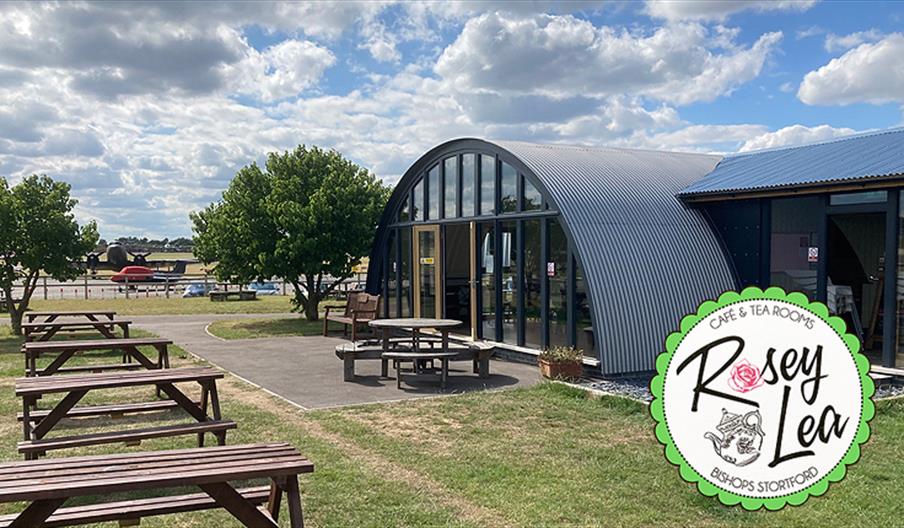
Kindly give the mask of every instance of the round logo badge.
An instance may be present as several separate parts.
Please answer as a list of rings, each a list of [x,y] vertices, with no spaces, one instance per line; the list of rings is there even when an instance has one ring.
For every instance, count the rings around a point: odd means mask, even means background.
[[[847,333],[843,319],[829,315],[825,305],[809,301],[803,293],[786,293],[779,288],[748,288],[741,292],[726,292],[716,301],[708,301],[680,322],[680,331],[667,336],[666,351],[657,358],[657,374],[651,384],[651,413],[656,422],[656,437],[664,444],[667,460],[680,467],[680,475],[707,496],[716,496],[726,505],[740,504],[747,509],[779,509],[787,504],[800,505],[810,496],[824,494],[830,483],[843,479],[847,466],[859,460],[860,446],[869,438],[869,421],[875,413],[871,397],[874,391],[867,358],[860,353],[859,339]]]

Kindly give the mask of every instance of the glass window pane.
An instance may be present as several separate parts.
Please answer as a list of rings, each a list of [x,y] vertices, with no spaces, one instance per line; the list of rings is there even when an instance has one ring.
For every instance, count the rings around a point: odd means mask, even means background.
[[[870,191],[830,195],[830,205],[844,205],[853,204],[876,203],[885,203],[887,200],[887,191],[881,190],[883,191]]]
[[[894,366],[899,367],[902,365],[902,361],[898,359],[904,352],[904,310],[902,310],[902,295],[904,295],[904,205],[904,191],[899,191],[899,196],[898,243],[896,303],[897,308],[896,313],[897,320],[896,321],[897,337],[895,349],[896,356]]]
[[[518,257],[517,250],[517,223],[513,221],[500,223],[501,233],[501,245],[499,253],[501,260],[502,294],[502,310],[503,342],[511,344],[517,344],[517,306],[518,292],[517,261]]]
[[[387,265],[387,280],[384,295],[389,317],[396,317],[398,314],[398,297],[397,293],[398,279],[397,281],[398,273],[397,250],[398,244],[396,232],[392,231],[390,234],[390,241],[388,246]]]
[[[589,300],[589,292],[583,272],[579,264],[575,263],[575,278],[576,282],[575,291],[575,299],[576,307],[575,312],[577,321],[576,334],[576,346],[582,350],[585,356],[594,358],[598,357],[595,350],[595,338]]]
[[[524,293],[525,345],[534,348],[542,348],[541,318],[541,282],[545,276],[541,264],[541,241],[540,224],[541,220],[524,220],[524,281],[523,285]]]
[[[400,284],[401,288],[400,303],[400,311],[399,315],[402,317],[412,317],[410,297],[411,293],[411,256],[412,252],[411,241],[411,227],[399,228],[399,240],[401,247],[400,272]]]
[[[474,215],[474,194],[476,175],[476,154],[466,154],[462,156],[462,211],[462,215],[466,217]]]
[[[441,189],[440,180],[439,165],[435,166],[429,171],[427,179],[428,179],[427,185],[428,201],[427,208],[428,210],[427,219],[439,219],[439,208]]]
[[[819,241],[818,236],[820,218],[819,209],[819,199],[815,197],[776,199],[772,201],[772,214],[770,284],[781,287],[788,291],[800,291],[805,293],[812,299],[816,298]]]
[[[501,213],[517,212],[517,173],[514,168],[506,163],[502,163],[501,178]]]
[[[525,211],[540,210],[542,206],[542,197],[536,187],[531,183],[527,177],[523,177],[523,210]]]
[[[458,216],[457,208],[458,184],[457,157],[451,157],[444,160],[444,218],[453,218]]]
[[[411,208],[412,212],[412,218],[416,221],[424,220],[423,203],[424,205],[424,181],[422,180],[415,185],[413,192],[413,203]]]
[[[403,202],[400,208],[398,217],[398,221],[403,222],[407,222],[409,219],[409,199],[410,198],[406,197]]]
[[[495,313],[496,315],[495,305],[496,293],[494,267],[495,245],[493,223],[482,223],[480,231],[481,235],[480,272],[481,302],[481,323],[482,335],[483,339],[495,340],[496,336]]]
[[[550,346],[568,346],[567,321],[567,293],[568,261],[567,240],[560,223],[556,220],[551,220],[548,229],[549,259],[546,270],[549,282],[549,332]]]
[[[495,214],[495,167],[496,165],[494,156],[481,155],[480,192],[480,215],[491,215]]]

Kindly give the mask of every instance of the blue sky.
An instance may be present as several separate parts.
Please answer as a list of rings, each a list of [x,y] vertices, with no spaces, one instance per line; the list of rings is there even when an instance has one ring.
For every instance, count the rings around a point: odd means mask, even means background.
[[[398,3],[388,0],[368,2],[16,3],[0,3],[0,174],[14,183],[26,174],[43,173],[72,183],[81,220],[96,219],[103,236],[189,236],[188,213],[216,200],[239,167],[263,159],[266,153],[304,144],[334,148],[391,183],[425,150],[448,139],[465,136],[547,142],[728,153],[822,140],[861,131],[901,126],[904,95],[904,3],[789,1],[628,2],[563,0],[559,1],[492,2],[488,0]]]

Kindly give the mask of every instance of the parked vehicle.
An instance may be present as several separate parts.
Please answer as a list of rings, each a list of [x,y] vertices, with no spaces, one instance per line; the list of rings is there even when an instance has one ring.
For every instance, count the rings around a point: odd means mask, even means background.
[[[280,291],[276,284],[272,282],[256,282],[248,285],[248,289],[251,290],[256,291],[257,295],[279,295]]]
[[[191,283],[186,286],[182,294],[182,298],[201,297],[207,296],[211,291],[217,290],[214,284],[196,283]]]

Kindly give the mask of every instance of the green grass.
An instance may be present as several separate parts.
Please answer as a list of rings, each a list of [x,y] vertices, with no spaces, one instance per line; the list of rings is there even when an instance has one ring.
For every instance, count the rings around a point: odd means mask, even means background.
[[[844,481],[832,486],[827,495],[778,512],[750,512],[724,506],[695,492],[663,458],[646,405],[616,397],[592,398],[584,392],[557,384],[544,384],[531,388],[320,411],[302,411],[234,378],[226,378],[221,394],[225,417],[235,420],[240,428],[229,436],[229,443],[288,440],[315,463],[316,471],[300,479],[308,526],[348,527],[367,526],[733,526],[896,526],[904,516],[903,485],[898,477],[904,470],[904,400],[878,402],[872,438]],[[22,432],[14,417],[20,405],[12,393],[12,378],[22,373],[21,340],[0,332],[0,459],[18,459],[14,447]],[[205,512],[143,520],[142,526],[190,528],[238,526],[223,512]],[[174,422],[180,418],[173,412],[117,420],[69,421],[68,426],[81,432],[122,425]],[[52,453],[56,456],[192,446],[191,437],[150,441],[137,448],[107,446]],[[95,403],[149,398],[153,390],[137,391],[110,391],[89,396]],[[276,319],[277,329],[255,326],[248,333],[278,332],[289,320]],[[174,367],[193,361],[178,347],[173,352]],[[16,511],[16,506],[4,505],[2,511]]]
[[[323,321],[308,321],[302,317],[293,317],[291,318],[267,319],[247,319],[215,321],[209,325],[207,329],[211,334],[224,339],[242,339],[287,336],[301,336],[322,335]]]
[[[35,299],[30,302],[29,309],[37,311],[55,310],[59,311],[82,310],[114,310],[119,315],[205,314],[281,313],[289,313],[292,308],[290,296],[262,296],[254,301],[236,301],[214,302],[205,297],[196,298],[164,297],[147,297],[108,299],[65,299],[49,300]]]

